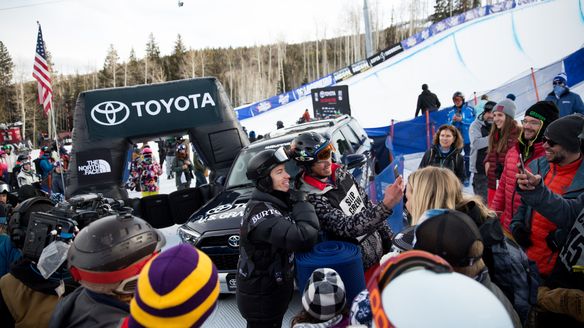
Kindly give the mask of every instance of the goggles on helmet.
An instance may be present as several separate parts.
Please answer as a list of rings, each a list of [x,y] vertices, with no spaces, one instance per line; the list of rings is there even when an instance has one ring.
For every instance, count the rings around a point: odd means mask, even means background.
[[[445,273],[452,272],[452,268],[445,260],[438,256],[424,251],[415,250],[411,250],[389,259],[382,265],[376,269],[367,283],[367,288],[370,294],[370,301],[373,318],[376,327],[384,327],[391,328],[395,327],[387,316],[383,307],[381,296],[382,291],[390,282],[403,273],[413,269],[424,269],[433,271],[437,273]]]
[[[273,155],[276,160],[277,163],[280,164],[288,161],[289,159],[288,155],[284,147],[279,147]]]
[[[6,193],[10,192],[10,189],[8,184],[4,183],[0,184],[0,193]]]

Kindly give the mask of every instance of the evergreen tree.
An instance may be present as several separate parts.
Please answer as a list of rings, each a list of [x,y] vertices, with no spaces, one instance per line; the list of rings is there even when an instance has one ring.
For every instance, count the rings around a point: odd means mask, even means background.
[[[434,13],[430,18],[433,23],[435,23],[439,22],[448,17],[450,17],[451,11],[452,10],[452,14],[454,14],[454,10],[455,10],[453,0],[436,0],[434,7],[435,12]]]
[[[135,50],[132,47],[128,60],[127,67],[128,85],[136,85],[144,83],[144,63],[140,61],[136,58]]]
[[[164,71],[162,60],[160,56],[160,50],[158,45],[154,37],[153,33],[150,33],[148,41],[146,45],[146,56],[145,71],[147,75],[147,83],[151,83],[162,82],[166,81],[166,75]]]
[[[187,65],[187,51],[180,34],[178,34],[177,38],[173,52],[168,59],[166,67],[166,72],[169,80],[176,80],[183,79],[189,75],[185,75],[188,70]]]
[[[10,55],[7,49],[1,40],[0,43],[0,98],[1,96],[0,105],[0,120],[5,121],[12,121],[16,116],[17,107],[15,101],[16,91],[12,82],[14,66]]]
[[[104,63],[103,69],[100,75],[101,83],[99,84],[109,87],[114,87],[119,86],[120,83],[118,82],[120,77],[118,73],[118,65],[119,57],[112,43],[110,47]]]

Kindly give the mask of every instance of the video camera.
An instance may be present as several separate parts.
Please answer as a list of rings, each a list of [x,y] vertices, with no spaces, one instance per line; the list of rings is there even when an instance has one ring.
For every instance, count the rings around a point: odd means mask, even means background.
[[[101,194],[85,194],[72,197],[67,201],[59,203],[53,208],[45,212],[31,212],[29,218],[23,248],[23,252],[24,256],[34,261],[38,260],[44,248],[52,242],[58,240],[67,242],[73,239],[76,233],[81,229],[97,219],[110,215],[133,211],[128,207],[124,207],[124,201],[103,197]]]

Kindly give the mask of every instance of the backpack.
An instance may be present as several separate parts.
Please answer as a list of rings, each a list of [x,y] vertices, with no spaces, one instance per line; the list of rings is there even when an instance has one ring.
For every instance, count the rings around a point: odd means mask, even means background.
[[[43,159],[39,157],[33,160],[35,171],[37,174],[42,174],[42,168],[40,164],[40,161]]]
[[[498,220],[489,220],[480,227],[481,233],[485,242],[485,250],[483,257],[487,263],[491,280],[502,290],[513,306],[520,318],[524,323],[532,306],[536,305],[537,301],[537,293],[540,281],[539,274],[535,262],[529,260],[526,254],[516,242],[503,235],[502,230],[500,235],[491,233],[487,235],[494,238],[485,238],[484,229],[492,229],[496,231],[496,224],[500,230],[501,228]]]

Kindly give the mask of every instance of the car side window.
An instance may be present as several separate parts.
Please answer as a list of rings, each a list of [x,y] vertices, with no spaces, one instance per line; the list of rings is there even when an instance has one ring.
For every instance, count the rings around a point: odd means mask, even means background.
[[[349,124],[352,129],[356,134],[358,137],[358,139],[362,141],[366,139],[367,137],[367,135],[365,131],[359,124],[356,120],[351,120],[349,123]]]
[[[349,143],[341,132],[341,130],[336,130],[332,135],[332,142],[334,146],[341,155],[342,156],[346,155],[347,154],[351,154],[353,151],[350,144]]]
[[[357,136],[349,126],[350,125],[345,125],[341,127],[342,134],[344,135],[346,139],[351,145],[354,150],[356,150],[360,147],[361,143],[358,137]]]

